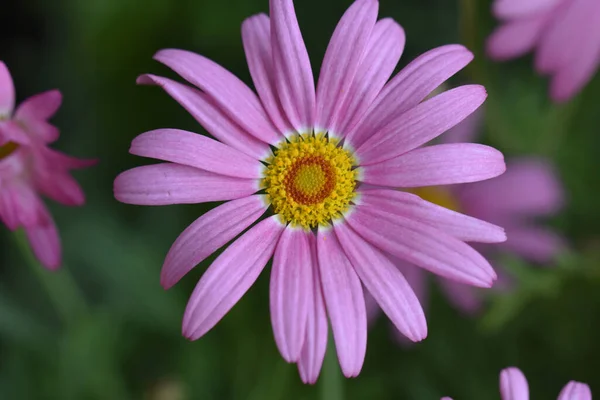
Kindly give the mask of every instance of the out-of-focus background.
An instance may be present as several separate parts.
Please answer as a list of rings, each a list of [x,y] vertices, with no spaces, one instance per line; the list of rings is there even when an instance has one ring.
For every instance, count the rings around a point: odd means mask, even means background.
[[[99,166],[76,173],[89,198],[84,208],[73,209],[50,204],[64,240],[65,266],[58,274],[43,271],[4,227],[1,232],[0,275],[0,399],[146,399],[150,400],[217,399],[437,399],[446,394],[458,399],[498,399],[498,373],[503,367],[518,365],[529,378],[532,399],[553,399],[570,378],[587,382],[600,394],[600,213],[598,209],[600,158],[600,75],[577,97],[565,105],[555,106],[547,99],[547,81],[533,73],[531,56],[503,64],[492,64],[483,53],[483,41],[495,25],[488,0],[381,0],[380,17],[394,17],[407,31],[407,46],[399,67],[433,46],[462,42],[477,54],[473,64],[450,81],[483,83],[490,93],[480,139],[504,151],[507,157],[531,154],[550,158],[556,165],[568,194],[565,210],[544,222],[567,236],[572,250],[552,265],[540,267],[515,259],[503,260],[518,283],[512,293],[490,295],[482,312],[469,318],[452,309],[436,287],[428,308],[429,338],[414,346],[398,345],[385,318],[377,320],[371,329],[363,372],[357,379],[343,380],[333,354],[327,356],[321,377],[315,386],[301,385],[295,366],[286,364],[275,350],[268,310],[268,268],[238,305],[206,337],[191,343],[180,335],[180,324],[187,298],[213,256],[166,293],[159,284],[159,272],[165,255],[179,232],[214,204],[149,208],[119,204],[112,196],[112,181],[119,172],[147,161],[128,155],[129,141],[146,130],[169,127],[205,132],[177,103],[158,88],[135,86],[136,76],[145,72],[174,76],[151,58],[156,51],[167,46],[192,50],[211,58],[251,84],[242,47],[239,24],[249,15],[268,11],[268,0],[58,0],[4,0],[0,9],[0,55],[13,73],[18,99],[55,87],[64,93],[64,104],[54,121],[63,134],[54,147],[77,156],[99,158]],[[329,37],[350,0],[296,0],[296,9],[315,71],[320,65]]]

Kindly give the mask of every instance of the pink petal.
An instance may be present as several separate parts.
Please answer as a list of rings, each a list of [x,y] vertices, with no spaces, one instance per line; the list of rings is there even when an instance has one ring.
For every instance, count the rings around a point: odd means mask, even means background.
[[[387,18],[376,23],[361,63],[340,112],[344,117],[337,121],[340,125],[337,129],[343,137],[354,125],[360,121],[393,72],[403,51],[405,43],[405,33],[401,26],[391,19]]]
[[[26,122],[26,123],[32,120],[46,120],[52,117],[57,112],[61,105],[62,101],[62,93],[58,90],[51,90],[33,96],[22,102],[15,112],[15,118],[22,121]]]
[[[369,184],[405,188],[444,185],[472,182],[493,178],[502,174],[506,169],[502,153],[490,147],[477,144],[442,144],[417,149],[393,159],[377,164],[360,167],[361,181]]]
[[[441,398],[441,400],[452,400],[452,398],[448,397],[445,397]]]
[[[422,341],[427,335],[427,325],[423,311],[418,299],[401,272],[379,251],[367,243],[348,226],[344,223],[334,225],[335,232],[344,250],[360,279],[367,289],[400,332],[413,341]]]
[[[495,0],[493,7],[493,12],[496,17],[504,19],[513,19],[527,17],[547,11],[559,4],[563,0],[530,0],[526,1],[520,0]]]
[[[210,134],[220,141],[257,159],[261,159],[267,156],[269,152],[268,145],[249,134],[222,111],[216,103],[210,97],[198,90],[175,81],[165,78],[153,75],[141,75],[137,80],[137,84],[154,84],[160,86],[191,114]]]
[[[308,236],[313,234],[296,228],[288,227],[281,236],[275,251],[270,286],[270,311],[275,340],[278,348],[284,359],[289,362],[297,362],[300,357],[306,333],[306,327],[308,315],[309,297],[313,290],[311,249]]]
[[[168,163],[164,163],[133,168],[122,173],[114,180],[114,194],[116,199],[124,203],[142,205],[192,204],[205,202],[231,200],[248,196],[258,191],[259,187],[258,181],[254,180],[229,177],[197,169],[192,167]]]
[[[261,222],[248,231],[225,250],[206,271],[198,283],[187,305],[183,321],[183,335],[192,340],[197,340],[216,325],[223,317],[239,300],[254,283],[273,254],[278,240],[285,227],[278,220],[278,216],[273,216]]]
[[[0,117],[10,117],[14,108],[15,98],[15,91],[13,81],[10,73],[7,67],[4,62],[0,61]]]
[[[258,179],[262,177],[263,165],[255,159],[233,148],[214,140],[201,135],[190,132],[174,129],[160,129],[144,133],[135,138],[131,144],[130,153],[138,156],[147,157],[189,166],[224,175],[241,178]]]
[[[473,58],[473,54],[461,45],[447,45],[432,50],[420,56],[399,72],[383,89],[374,101],[366,115],[347,135],[347,139],[353,148],[358,148],[370,137],[400,115],[418,104],[435,89],[457,72],[466,66]]]
[[[9,142],[17,143],[23,145],[31,145],[32,140],[28,133],[21,124],[14,120],[7,120],[1,121],[0,119],[0,144],[3,145]]]
[[[433,139],[462,121],[471,114],[485,101],[487,94],[484,88],[478,85],[467,85],[450,90],[418,105],[402,114],[380,130],[376,132],[359,147],[356,152],[360,165],[369,165],[388,160],[410,151]]]
[[[30,227],[46,223],[45,219],[48,214],[44,205],[32,186],[23,181],[14,181],[9,184],[4,184],[0,193],[0,215],[9,229],[14,230],[20,227]]]
[[[273,64],[273,58],[271,46],[271,34],[269,17],[264,14],[259,14],[245,20],[242,25],[242,36],[246,57],[251,75],[257,91],[264,107],[274,124],[280,132],[287,134],[293,130],[280,105],[274,78],[275,71]]]
[[[493,60],[507,60],[521,56],[532,50],[538,41],[545,26],[547,25],[549,18],[547,14],[543,14],[531,17],[508,22],[502,25],[493,32],[487,40],[486,47],[487,53]]]
[[[339,128],[345,115],[341,110],[346,98],[353,91],[354,81],[368,46],[374,26],[376,22],[379,3],[375,0],[356,0],[343,15],[334,32],[327,49],[321,68],[317,89],[317,104],[316,131],[330,133],[339,136]]]
[[[551,215],[559,211],[564,203],[564,191],[556,171],[546,160],[529,157],[512,160],[507,163],[507,171],[502,175],[494,179],[461,187],[458,194],[461,203],[467,212],[479,218],[495,221],[520,220],[525,217]]]
[[[392,214],[420,221],[434,228],[438,229],[463,241],[494,243],[506,241],[506,235],[503,228],[486,222],[451,210],[426,201],[413,194],[395,190],[380,189],[376,190],[366,190],[360,192],[360,204],[369,207],[383,210]]]
[[[36,185],[39,191],[48,197],[64,205],[71,206],[82,206],[85,202],[85,194],[77,181],[67,173],[52,171],[52,172],[43,176],[36,177]]]
[[[321,286],[317,256],[316,240],[313,234],[310,238],[310,244],[312,272],[311,271],[312,281],[308,288],[306,295],[308,300],[308,308],[306,330],[306,334],[300,358],[298,361],[298,368],[301,379],[304,383],[313,384],[317,381],[323,362],[327,345],[328,326],[327,319]]]
[[[314,124],[315,98],[314,79],[308,54],[298,24],[292,0],[270,0],[271,41],[273,54],[273,63],[275,83],[282,107],[288,119],[297,132],[303,133],[311,130]]]
[[[428,273],[423,269],[398,258],[393,256],[388,255],[388,257],[400,271],[408,282],[423,308],[426,309],[429,302],[429,288]]]
[[[591,50],[590,44],[597,40],[598,24],[600,9],[593,1],[585,0],[574,0],[563,3],[561,7],[554,12],[536,50],[535,64],[537,71],[543,74],[549,74],[559,72],[562,68],[566,68],[583,54]]]
[[[512,367],[502,370],[500,377],[500,389],[502,400],[529,400],[529,391],[527,381],[524,375],[519,369]]]
[[[254,137],[270,144],[277,144],[282,137],[273,126],[255,93],[233,74],[212,61],[200,55],[188,51],[173,49],[166,49],[158,52],[153,58],[172,69],[188,81],[198,87],[209,96],[222,111]]]
[[[200,217],[184,230],[171,247],[166,257],[161,273],[161,284],[166,290],[174,285],[193,268],[242,232],[256,221],[266,210],[268,206],[263,195],[255,195],[236,200],[232,200],[214,208]]]
[[[540,263],[547,263],[555,260],[558,255],[566,250],[567,246],[565,238],[549,229],[532,227],[520,227],[508,229],[508,238],[507,242],[503,244],[504,248],[516,253],[525,258]]]
[[[93,166],[98,163],[96,159],[82,159],[70,156],[60,152],[52,149],[48,147],[44,147],[40,149],[42,156],[37,158],[42,158],[46,164],[51,166],[57,169],[67,171],[73,169],[80,169],[89,167]]]
[[[588,385],[580,382],[570,381],[562,390],[559,395],[558,400],[592,400],[592,396],[591,391]]]
[[[483,304],[482,300],[478,294],[477,289],[466,285],[448,280],[441,280],[440,283],[441,288],[452,305],[467,315],[472,315],[480,311]]]
[[[490,287],[496,278],[496,274],[490,265],[478,252],[463,242],[443,232],[425,225],[421,222],[359,205],[347,218],[348,223],[367,241],[380,249],[406,261],[426,269],[438,275],[474,286]]]
[[[349,260],[341,247],[333,230],[320,228],[317,235],[317,249],[322,287],[328,314],[331,322],[338,358],[343,374],[347,377],[356,377],[361,371],[366,351],[367,328],[365,304],[361,283]]]
[[[55,270],[59,268],[62,262],[61,245],[57,229],[54,222],[48,212],[44,210],[45,214],[44,218],[46,222],[41,225],[37,225],[25,228],[25,232],[33,252],[37,259],[47,268],[51,270]]]

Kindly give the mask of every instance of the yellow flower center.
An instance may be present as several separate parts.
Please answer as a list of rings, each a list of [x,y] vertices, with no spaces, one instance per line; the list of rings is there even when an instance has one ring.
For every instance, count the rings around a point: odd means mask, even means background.
[[[20,146],[16,143],[12,142],[9,142],[0,147],[0,160],[1,160],[7,157],[13,153]]]
[[[430,202],[454,211],[460,212],[461,208],[459,203],[455,196],[446,188],[438,186],[433,186],[429,187],[425,187],[412,189],[411,192],[417,195],[423,199]]]
[[[308,229],[328,224],[330,220],[338,218],[349,208],[351,200],[355,197],[356,173],[354,166],[355,160],[350,152],[338,146],[339,142],[324,135],[309,135],[295,136],[281,143],[275,151],[275,155],[269,158],[263,182],[268,198],[274,209],[275,213],[279,214],[283,222]]]

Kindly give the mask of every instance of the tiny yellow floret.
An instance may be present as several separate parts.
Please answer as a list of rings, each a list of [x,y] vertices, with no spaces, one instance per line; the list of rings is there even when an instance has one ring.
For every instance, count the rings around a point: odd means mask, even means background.
[[[269,164],[265,171],[263,185],[274,210],[281,218],[284,223],[289,223],[293,226],[300,226],[306,229],[314,228],[320,225],[328,225],[331,220],[341,217],[348,209],[355,195],[356,177],[355,160],[350,152],[338,146],[339,142],[324,135],[297,135],[280,143],[273,156],[267,160]]]

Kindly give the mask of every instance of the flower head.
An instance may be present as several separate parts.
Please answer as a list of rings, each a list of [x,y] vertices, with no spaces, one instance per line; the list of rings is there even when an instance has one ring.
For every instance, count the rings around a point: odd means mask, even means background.
[[[510,367],[501,371],[500,378],[500,392],[502,400],[529,400],[529,389],[527,381],[522,372],[518,368]],[[588,385],[578,382],[570,381],[562,390],[558,396],[557,400],[592,400],[591,390]],[[445,397],[441,400],[453,400],[449,397]]]
[[[491,57],[498,60],[515,58],[533,50],[536,52],[535,65],[538,72],[552,77],[550,92],[552,98],[556,101],[566,101],[578,93],[594,75],[600,63],[600,4],[597,0],[495,0],[493,6],[494,14],[502,21],[502,25],[493,33],[488,42],[488,52]]]
[[[276,343],[285,360],[297,363],[303,381],[313,383],[318,378],[326,346],[329,317],[342,370],[347,377],[359,375],[366,351],[366,314],[362,284],[369,290],[396,326],[413,341],[422,340],[428,333],[422,308],[402,273],[389,261],[392,254],[443,276],[476,286],[490,287],[496,275],[486,260],[463,241],[500,242],[506,239],[502,228],[432,205],[411,194],[404,194],[390,188],[469,182],[495,177],[506,170],[501,152],[474,143],[420,147],[464,119],[482,104],[487,94],[480,85],[463,86],[423,101],[433,90],[471,61],[473,55],[462,46],[448,45],[423,54],[388,82],[404,48],[404,30],[390,18],[377,21],[378,1],[355,0],[337,26],[325,55],[316,91],[310,64],[291,0],[271,0],[269,17],[260,13],[243,22],[242,34],[248,65],[259,96],[226,70],[200,55],[180,50],[160,50],[155,57],[197,88],[155,75],[141,75],[138,83],[159,85],[192,114],[218,141],[197,134],[171,129],[146,132],[133,140],[130,152],[167,162],[124,171],[114,182],[115,197],[125,203],[149,205],[227,201],[194,221],[174,243],[165,260],[160,281],[167,289],[211,254],[241,234],[215,261],[196,285],[184,315],[183,334],[197,340],[214,326],[254,283],[269,260],[273,259],[270,294],[271,317]],[[382,186],[380,191],[364,191],[365,184]],[[269,210],[270,217],[260,218]]]
[[[14,90],[12,80],[5,65],[0,62],[0,144],[0,183],[0,217],[9,229],[14,230],[20,228],[24,229],[34,253],[43,265],[50,269],[57,269],[61,263],[61,249],[59,236],[53,219],[40,197],[44,195],[60,203],[71,206],[82,205],[85,201],[83,192],[76,181],[70,175],[70,170],[87,167],[96,161],[80,160],[65,155],[47,147],[46,143],[55,140],[58,136],[58,130],[45,121],[56,111],[60,103],[60,93],[56,91],[43,93],[26,100],[12,117],[12,108],[14,104]]]

